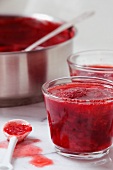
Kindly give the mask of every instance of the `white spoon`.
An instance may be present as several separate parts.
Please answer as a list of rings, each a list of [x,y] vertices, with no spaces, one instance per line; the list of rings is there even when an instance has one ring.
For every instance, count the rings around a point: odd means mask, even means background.
[[[18,141],[19,142],[22,141],[32,130],[32,128],[30,124],[26,121],[22,119],[14,119],[9,121],[4,125],[3,130],[3,132],[9,141],[8,150],[7,148],[6,154],[4,158],[2,163],[0,163],[0,170],[12,170],[13,168],[12,164],[11,163],[12,156],[16,145]]]
[[[48,34],[35,42],[26,48],[24,51],[30,51],[37,47],[39,45],[43,43],[49,39],[60,33],[65,30],[73,26],[77,23],[78,23],[83,20],[93,15],[94,13],[94,11],[89,11],[91,12],[85,12],[77,17],[73,19],[68,22],[65,23],[57,28],[53,31]]]

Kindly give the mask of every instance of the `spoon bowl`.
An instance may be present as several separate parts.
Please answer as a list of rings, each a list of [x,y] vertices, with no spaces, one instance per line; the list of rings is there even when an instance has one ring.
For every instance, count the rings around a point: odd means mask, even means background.
[[[12,120],[11,120],[5,123],[4,127],[3,128],[3,132],[7,138],[7,139],[9,142],[8,148],[6,154],[6,155],[3,160],[1,164],[0,162],[0,170],[12,170],[13,168],[12,163],[11,165],[11,160],[13,153],[14,150],[17,143],[18,142],[20,142],[24,140],[32,130],[32,126],[25,120],[21,119],[14,119]]]
[[[17,137],[18,141],[19,142],[25,139],[32,130],[32,126],[25,120],[21,119],[14,119],[12,120],[11,120],[5,123],[4,127],[3,128],[3,132],[9,141],[10,139],[10,138],[14,136]]]

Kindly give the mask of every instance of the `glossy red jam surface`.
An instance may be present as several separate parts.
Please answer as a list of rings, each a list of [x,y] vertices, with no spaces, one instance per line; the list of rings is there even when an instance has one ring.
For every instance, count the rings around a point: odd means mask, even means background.
[[[34,42],[55,29],[61,25],[55,21],[54,23],[46,20],[40,20],[33,18],[29,17],[15,16],[2,16],[1,14],[0,19],[0,52],[19,51],[23,50]],[[69,29],[64,31],[58,35],[52,38],[46,42],[41,45],[44,47],[45,47],[61,43],[68,40],[73,37],[74,37],[75,33],[73,29],[71,28]]]
[[[28,132],[31,132],[32,131],[32,127],[29,125],[24,124],[16,122],[10,122],[8,123],[7,123],[3,130],[4,130],[4,132],[8,133],[10,135],[22,135]]]
[[[45,96],[46,109],[47,109],[49,123],[51,135],[54,144],[58,147],[62,148],[64,152],[68,152],[71,153],[76,152],[80,153],[87,152],[94,152],[103,150],[110,146],[112,143],[113,109],[113,102],[110,102],[109,98],[113,99],[113,89],[109,88],[110,87],[105,87],[101,84],[91,83],[84,83],[83,84],[79,83],[73,83],[65,85],[57,85],[48,89],[49,93],[57,97],[51,97]]]
[[[94,65],[88,66],[90,65],[85,65],[85,67],[90,68],[85,70],[86,69],[79,69],[75,68],[77,69],[72,68],[72,70],[70,67],[70,75],[73,76],[78,76],[76,75],[83,76],[90,76],[103,78],[111,80],[113,80],[113,66],[101,65]],[[94,67],[94,71],[93,69]]]

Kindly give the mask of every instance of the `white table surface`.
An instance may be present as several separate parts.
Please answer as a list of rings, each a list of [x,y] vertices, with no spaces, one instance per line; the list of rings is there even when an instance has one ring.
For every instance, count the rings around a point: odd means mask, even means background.
[[[77,25],[78,33],[74,41],[74,52],[86,50],[97,49],[108,49],[113,50],[113,0],[54,0],[0,0],[0,13],[28,13],[26,14],[33,13],[43,13],[59,17],[68,21],[70,19],[78,15],[84,11],[91,10],[95,10],[95,15],[92,17],[82,22]],[[46,117],[46,113],[44,104],[43,102],[35,104],[17,107],[4,108],[0,108],[0,126],[2,127],[5,122],[11,119],[20,118],[28,120],[33,126],[33,132],[28,136],[32,137],[36,137],[42,141],[37,144],[43,151],[41,152],[48,158],[52,159],[55,164],[48,166],[41,167],[43,168],[33,166],[28,163],[29,158],[23,158],[13,159],[14,169],[17,170],[25,170],[23,169],[32,170],[40,169],[49,170],[64,170],[62,169],[69,170],[89,170],[87,169],[96,170],[113,169],[113,150],[111,147],[110,153],[102,159],[98,160],[91,161],[73,160],[59,155],[55,152],[54,147],[51,141]],[[6,139],[1,130],[0,133],[0,142],[6,140]],[[2,159],[4,152],[5,154],[5,149],[0,149],[0,160]]]

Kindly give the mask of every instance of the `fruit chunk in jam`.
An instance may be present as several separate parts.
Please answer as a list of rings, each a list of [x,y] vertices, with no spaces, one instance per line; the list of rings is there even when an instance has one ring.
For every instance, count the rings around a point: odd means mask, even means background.
[[[51,136],[53,142],[56,146],[61,148],[65,152],[71,153],[76,152],[80,153],[89,152],[97,152],[105,149],[109,147],[112,143],[113,109],[113,102],[110,101],[113,100],[113,89],[108,86],[105,86],[101,84],[95,83],[86,83],[88,82],[80,83],[81,82],[75,83],[73,83],[58,85],[48,88],[48,92],[52,96],[45,96],[45,100],[49,123]]]

